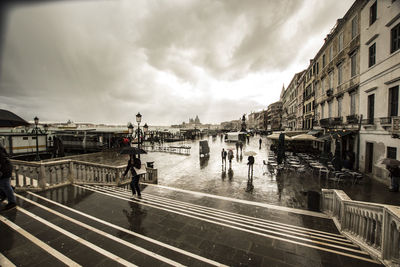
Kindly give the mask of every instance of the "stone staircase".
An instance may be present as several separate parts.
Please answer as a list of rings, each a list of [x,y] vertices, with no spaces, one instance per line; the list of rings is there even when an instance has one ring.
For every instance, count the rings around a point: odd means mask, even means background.
[[[332,219],[321,213],[298,210],[262,204],[153,185],[143,185],[142,199],[133,198],[127,188],[111,186],[81,185],[70,185],[39,192],[26,192],[17,194],[18,206],[16,210],[0,213],[0,266],[190,266],[376,266],[381,265],[348,239],[339,233]]]

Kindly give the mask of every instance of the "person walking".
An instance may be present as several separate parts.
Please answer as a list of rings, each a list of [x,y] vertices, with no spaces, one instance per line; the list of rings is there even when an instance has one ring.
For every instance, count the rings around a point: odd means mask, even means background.
[[[229,148],[228,155],[229,165],[229,169],[231,169],[232,160],[234,156],[233,155],[233,151],[230,149]]]
[[[389,175],[391,179],[391,188],[388,190],[391,192],[398,192],[399,190],[400,169],[400,167],[398,166],[391,166],[387,165],[387,169],[388,169],[390,173]]]
[[[11,179],[13,166],[9,158],[8,159],[8,154],[5,149],[1,146],[0,147],[0,203],[1,203],[7,198],[8,202],[4,208],[3,211],[5,211],[13,209],[16,207],[16,200],[13,189],[12,190],[11,183]]]
[[[137,194],[138,198],[141,198],[141,193],[139,185],[139,180],[140,176],[137,173],[141,167],[141,162],[139,158],[136,158],[136,156],[132,156],[131,154],[130,160],[128,162],[127,167],[123,175],[124,178],[129,171],[130,170],[132,174],[132,179],[130,185],[132,192],[132,193],[134,197],[137,191]]]
[[[250,180],[252,184],[253,172],[253,166],[255,162],[254,156],[249,156],[248,159],[248,161],[247,165],[249,166],[248,169],[248,174],[249,182]]]
[[[239,152],[239,142],[237,142],[235,143],[236,149],[237,155]]]
[[[261,137],[259,140],[259,149],[261,149],[262,141]]]
[[[223,167],[225,163],[225,167],[226,165],[226,161],[227,153],[224,149],[224,147],[221,152],[222,164]]]
[[[242,155],[243,143],[242,142],[239,142],[240,152]]]

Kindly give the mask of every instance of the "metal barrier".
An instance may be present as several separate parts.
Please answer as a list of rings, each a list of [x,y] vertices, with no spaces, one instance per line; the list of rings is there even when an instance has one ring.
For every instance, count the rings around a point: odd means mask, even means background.
[[[151,145],[146,145],[141,147],[148,152],[164,152],[169,153],[186,155],[190,155],[191,146],[169,146]]]
[[[11,160],[13,165],[12,182],[17,191],[31,190],[36,191],[63,186],[69,184],[87,184],[110,185],[118,185],[130,182],[131,178],[130,172],[124,177],[122,176],[127,165],[115,166],[72,160],[66,160],[47,162],[29,162],[17,160]],[[147,168],[144,163],[141,167],[146,169],[146,173],[141,176],[141,181],[149,183],[157,183],[157,169],[151,168]]]
[[[342,190],[322,189],[323,211],[331,216],[339,230],[347,237],[370,253],[374,257],[383,263],[388,266],[400,266],[400,261],[399,245],[400,243],[400,207],[395,206],[371,203],[351,200]]]

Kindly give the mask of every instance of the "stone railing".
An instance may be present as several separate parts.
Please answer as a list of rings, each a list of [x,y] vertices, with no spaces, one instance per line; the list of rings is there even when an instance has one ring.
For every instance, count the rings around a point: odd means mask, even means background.
[[[31,190],[42,190],[62,186],[73,183],[78,184],[92,184],[113,185],[117,185],[129,183],[131,179],[130,171],[124,178],[123,173],[127,165],[117,166],[113,166],[87,162],[72,160],[66,160],[47,162],[29,162],[17,160],[11,160],[13,165],[12,183],[18,191]],[[141,175],[141,181],[149,183],[157,183],[157,169],[151,168],[147,168],[145,164],[142,164],[142,168],[146,169],[146,173]]]
[[[400,262],[399,244],[400,240],[400,207],[387,205],[356,201],[351,200],[342,190],[322,189],[322,203],[323,211],[331,216],[339,230],[347,237],[370,253],[375,258],[379,260],[388,266],[399,266]]]

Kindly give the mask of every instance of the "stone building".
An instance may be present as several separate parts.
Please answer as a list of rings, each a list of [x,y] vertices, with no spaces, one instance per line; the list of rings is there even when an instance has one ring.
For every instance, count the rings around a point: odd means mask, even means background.
[[[266,114],[267,114],[267,120],[266,127],[268,131],[278,131],[282,130],[281,118],[282,110],[282,102],[280,101],[276,101],[278,102],[273,103],[268,106]]]
[[[303,80],[303,85],[304,89],[303,96],[303,129],[309,130],[313,128],[315,103],[315,94],[314,92],[317,86],[316,78],[317,64],[314,60],[310,60],[310,64],[305,72]]]
[[[337,20],[336,24],[325,39],[325,43],[314,58],[313,71],[311,75],[315,75],[314,87],[316,111],[315,116],[319,123],[319,127],[325,130],[325,132],[331,134],[331,139],[325,141],[334,141],[333,138],[337,140],[341,146],[343,161],[348,157],[354,159],[359,152],[358,139],[359,120],[358,115],[360,68],[360,15],[361,9],[366,1],[362,0],[357,0],[346,13],[343,18]],[[356,163],[352,159],[352,166]],[[333,152],[333,146],[329,147]]]
[[[400,1],[369,1],[362,7],[360,15],[360,26],[361,30],[360,35],[360,106],[359,110],[362,117],[362,126],[360,132],[360,170],[366,173],[370,173],[376,178],[389,183],[388,174],[385,168],[381,163],[382,158],[389,158],[400,159],[399,153],[400,147],[400,140],[392,128],[392,121],[397,121],[399,114],[400,59]]]

